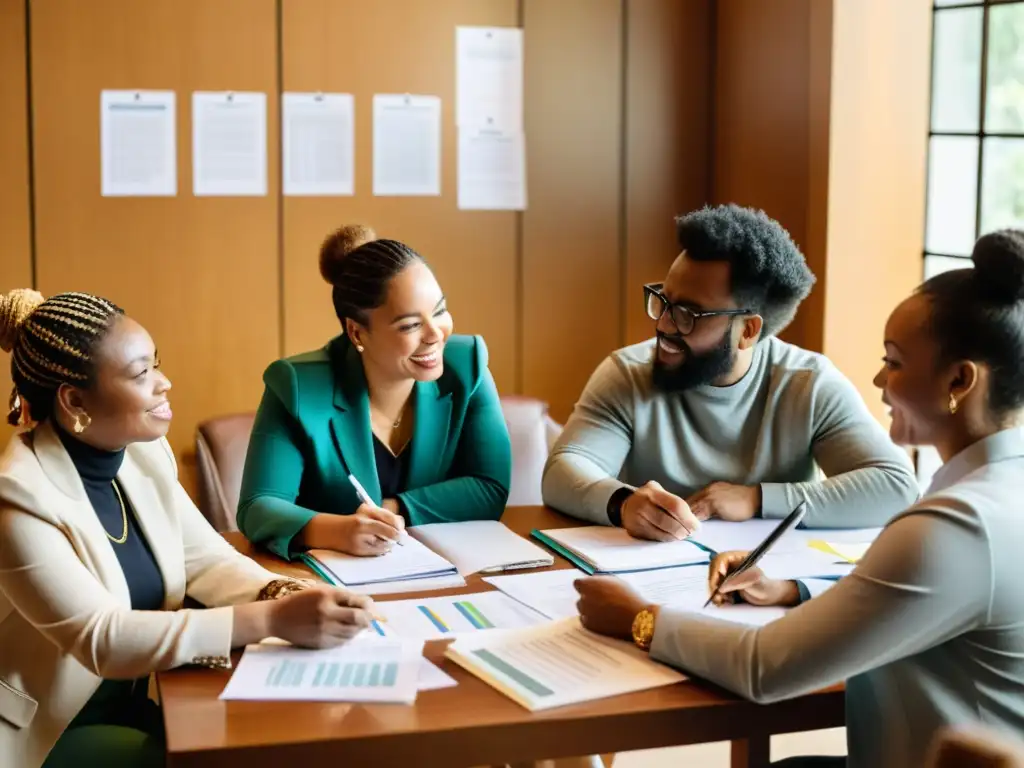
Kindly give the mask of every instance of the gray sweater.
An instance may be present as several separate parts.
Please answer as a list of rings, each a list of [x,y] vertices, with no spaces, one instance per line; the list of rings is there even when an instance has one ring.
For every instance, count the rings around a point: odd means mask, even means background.
[[[901,768],[925,765],[928,747],[940,726],[977,722],[1017,735],[1024,733],[1024,599],[1021,595],[1024,542],[1024,428],[1002,431],[967,448],[940,469],[924,499],[892,520],[850,576],[767,627],[752,628],[698,614],[664,609],[658,614],[651,656],[759,702],[769,702],[802,694],[846,680],[849,768]]]
[[[850,382],[824,357],[771,337],[756,344],[750,369],[740,381],[729,387],[702,386],[669,395],[653,389],[651,378],[652,340],[617,351],[602,362],[589,381],[546,465],[542,487],[545,503],[576,517],[607,525],[607,502],[617,489],[654,480],[684,498],[715,481],[762,486],[762,515],[767,518],[784,518],[802,499],[808,502],[805,527],[879,527],[917,498],[918,489],[908,456],[888,438]]]

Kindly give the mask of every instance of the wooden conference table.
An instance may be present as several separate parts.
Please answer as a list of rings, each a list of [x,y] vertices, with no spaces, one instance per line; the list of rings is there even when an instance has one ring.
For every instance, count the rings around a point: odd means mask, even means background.
[[[157,675],[162,699],[171,768],[253,768],[397,766],[476,766],[732,740],[732,768],[767,765],[769,735],[841,726],[845,722],[842,687],[767,706],[746,702],[709,684],[695,681],[533,714],[443,657],[446,641],[428,642],[424,653],[459,682],[457,687],[419,693],[413,706],[293,702],[221,702],[218,698],[231,672],[186,667]],[[509,507],[502,519],[509,528],[526,537],[534,528],[570,527],[581,523],[542,507]],[[225,535],[234,546],[278,573],[311,577],[306,568],[256,550],[239,534]],[[450,595],[493,589],[474,575],[463,588],[416,594]],[[555,569],[572,565],[556,555]],[[401,599],[413,595],[390,595],[379,599]]]

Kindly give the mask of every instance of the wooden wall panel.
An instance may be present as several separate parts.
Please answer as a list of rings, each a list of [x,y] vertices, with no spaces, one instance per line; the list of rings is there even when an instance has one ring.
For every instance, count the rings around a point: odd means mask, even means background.
[[[648,338],[653,334],[653,323],[643,314],[641,285],[663,279],[678,251],[673,217],[704,206],[710,199],[711,66],[713,33],[713,0],[627,0],[627,16],[625,142],[625,261],[623,295],[625,344]]]
[[[355,95],[356,125],[356,195],[352,197],[315,198],[284,198],[284,271],[285,349],[289,354],[318,347],[340,331],[330,302],[330,290],[320,277],[317,264],[319,246],[326,235],[347,222],[373,225],[379,235],[405,241],[428,259],[446,293],[458,332],[483,334],[489,346],[491,368],[501,392],[515,391],[518,335],[517,276],[517,212],[460,212],[456,206],[455,29],[457,25],[518,26],[518,0],[433,0],[426,4],[397,0],[283,0],[283,78],[285,90],[347,92]],[[442,102],[442,195],[438,197],[374,197],[372,193],[372,98],[374,93],[408,93],[440,95]]]
[[[927,0],[909,0],[894,5],[886,0],[861,0],[857,3],[837,2],[834,7],[829,188],[824,198],[828,207],[828,278],[825,291],[824,352],[851,378],[879,419],[888,418],[872,380],[880,364],[884,326],[890,312],[920,282],[924,232],[927,132],[929,105],[931,3]]]
[[[621,345],[621,192],[623,17],[620,0],[523,0],[524,11],[527,150],[530,189],[529,209],[523,214],[522,253],[523,297],[523,392],[548,400],[555,418],[565,419],[594,368],[609,352]]]
[[[715,102],[713,198],[716,203],[734,203],[761,208],[784,225],[805,252],[812,270],[821,278],[825,255],[807,250],[812,203],[810,192],[811,134],[810,62],[811,56],[811,4],[818,0],[718,0],[716,15]],[[821,350],[821,325],[809,317],[814,298],[805,305],[782,337],[811,349]],[[827,144],[814,148],[827,149]]]
[[[192,446],[195,423],[212,415],[255,407],[261,392],[261,371],[279,354],[278,175],[278,113],[271,107],[268,117],[268,196],[240,198],[197,198],[192,195],[191,95],[194,90],[250,90],[270,93],[269,106],[277,89],[276,3],[272,0],[93,0],[39,0],[31,5],[32,88],[34,131],[38,282],[44,294],[73,289],[105,294],[146,325],[159,346],[166,371],[176,386],[171,398],[177,415],[170,436],[180,454]],[[100,194],[99,91],[110,88],[174,89],[177,93],[178,139],[178,195],[173,198],[103,198]]]
[[[15,288],[32,287],[29,166],[25,0],[0,0],[0,116],[0,205],[0,294]],[[6,424],[7,404],[11,388],[10,357],[0,352],[0,445],[5,445],[12,431]]]

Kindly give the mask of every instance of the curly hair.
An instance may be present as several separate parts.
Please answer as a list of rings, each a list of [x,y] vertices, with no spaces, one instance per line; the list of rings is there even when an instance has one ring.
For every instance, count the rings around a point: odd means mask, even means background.
[[[791,322],[801,301],[808,295],[815,281],[802,253],[784,228],[762,211],[730,204],[714,207],[707,207],[676,219],[678,246],[692,259],[698,261],[726,261],[730,263],[731,291],[737,305],[750,309],[763,317],[762,337],[774,336]]]

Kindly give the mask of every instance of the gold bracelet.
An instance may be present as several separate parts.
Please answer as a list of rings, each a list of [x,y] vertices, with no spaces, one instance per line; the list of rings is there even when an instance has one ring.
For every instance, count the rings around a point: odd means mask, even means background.
[[[260,592],[257,598],[258,601],[275,600],[302,590],[309,588],[311,583],[295,579],[278,579],[270,582],[265,585]]]

